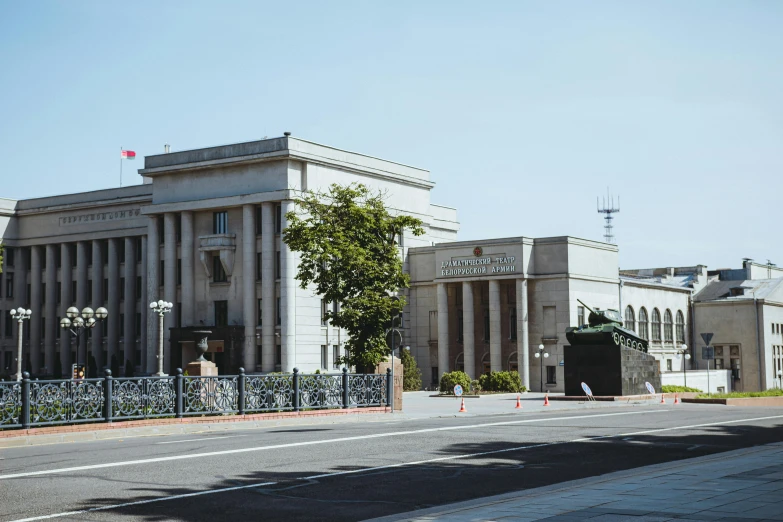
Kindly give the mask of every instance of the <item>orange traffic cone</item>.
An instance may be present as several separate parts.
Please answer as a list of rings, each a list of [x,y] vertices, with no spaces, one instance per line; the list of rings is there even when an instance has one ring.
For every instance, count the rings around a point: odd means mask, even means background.
[[[549,406],[548,391],[545,396],[545,398],[543,406]]]
[[[661,400],[660,402],[661,404],[665,404],[664,394],[661,394]]]
[[[465,407],[464,398],[462,398],[461,402],[461,406],[459,412],[467,412],[466,408]]]
[[[679,395],[675,394],[674,404],[679,404],[680,402],[678,398],[678,396]]]
[[[517,399],[515,409],[522,409],[522,406],[520,401],[520,397],[518,394]]]

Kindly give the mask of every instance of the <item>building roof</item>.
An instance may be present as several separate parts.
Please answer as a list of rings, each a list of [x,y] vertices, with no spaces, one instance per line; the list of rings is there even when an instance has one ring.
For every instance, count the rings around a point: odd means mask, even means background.
[[[678,288],[685,289],[690,289],[694,287],[694,284],[698,282],[697,274],[687,274],[670,276],[666,275],[643,276],[639,275],[630,275],[621,271],[620,280],[624,283],[628,283],[632,284],[636,283],[653,286],[658,286],[664,289]]]
[[[719,301],[738,301],[758,299],[767,299],[771,297],[782,297],[783,293],[777,294],[783,290],[783,278],[771,279],[712,281],[703,289],[694,296],[694,301],[698,302]]]

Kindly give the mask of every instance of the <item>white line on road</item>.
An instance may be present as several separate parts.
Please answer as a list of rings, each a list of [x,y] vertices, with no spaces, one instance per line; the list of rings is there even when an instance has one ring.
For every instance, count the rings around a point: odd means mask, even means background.
[[[534,419],[442,427],[384,433],[310,441],[246,448],[187,454],[117,462],[26,472],[4,475],[0,475],[0,480],[89,470],[134,465],[147,464],[197,458],[288,448],[379,438],[434,432],[471,429],[498,426],[553,421],[576,420],[590,418],[661,413],[669,410],[656,410],[654,411],[624,412]]]
[[[248,435],[230,435],[228,436],[204,437],[202,438],[181,440],[169,441],[154,443],[155,445],[162,444],[169,444],[189,442],[197,442],[208,441],[218,439],[234,438],[239,437],[244,437]]]
[[[360,469],[321,474],[304,477],[297,480],[313,480],[351,474],[363,473],[425,464],[442,461],[462,459],[550,446],[581,442],[590,442],[603,439],[619,438],[639,434],[678,430],[683,430],[704,427],[783,418],[783,415],[727,421],[656,429],[639,432],[572,439],[567,441],[558,441],[503,449],[477,453],[448,456],[418,461],[414,461]],[[276,485],[276,482],[266,482],[243,486],[206,490],[187,494],[164,497],[76,511],[53,514],[15,520],[10,522],[30,522],[67,516],[96,511],[106,510],[156,502],[178,499],[200,495],[212,494],[272,485]]]

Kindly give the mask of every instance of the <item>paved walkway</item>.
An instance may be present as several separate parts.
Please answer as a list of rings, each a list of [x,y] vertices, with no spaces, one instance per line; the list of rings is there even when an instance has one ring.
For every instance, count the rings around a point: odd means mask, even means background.
[[[484,521],[526,521],[543,520],[557,522],[590,520],[603,521],[732,521],[753,522],[771,520],[783,521],[783,442],[639,468],[570,482],[376,519],[375,522],[447,520],[451,522]]]

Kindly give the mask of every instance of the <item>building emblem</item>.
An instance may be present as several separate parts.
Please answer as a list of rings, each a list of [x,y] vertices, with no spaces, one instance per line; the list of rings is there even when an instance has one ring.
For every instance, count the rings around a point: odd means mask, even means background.
[[[473,254],[477,257],[479,257],[483,255],[483,250],[480,246],[476,246],[473,251]]]

